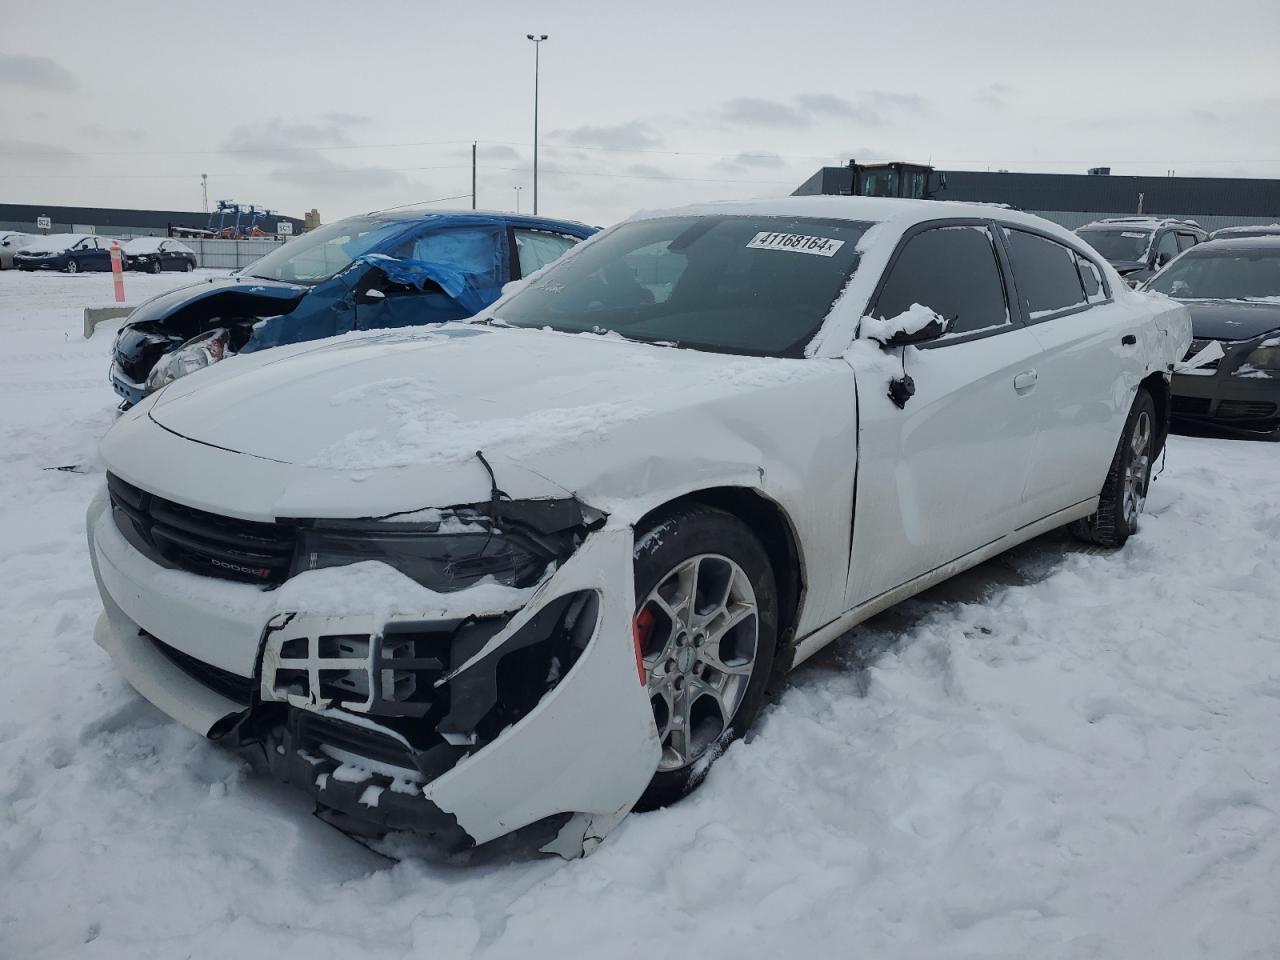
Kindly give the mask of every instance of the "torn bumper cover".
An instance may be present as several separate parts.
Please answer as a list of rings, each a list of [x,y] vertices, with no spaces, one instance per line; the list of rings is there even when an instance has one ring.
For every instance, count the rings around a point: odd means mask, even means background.
[[[507,595],[480,587],[450,593],[446,616],[439,610],[373,609],[355,614],[319,615],[288,607],[289,590],[272,591],[162,567],[122,535],[105,494],[89,508],[90,550],[105,609],[94,636],[141,695],[196,732],[234,746],[260,745],[275,774],[310,793],[321,806],[369,825],[428,833],[458,844],[479,844],[532,824],[564,818],[558,837],[545,848],[569,857],[583,854],[629,811],[653,775],[660,753],[647,694],[638,679],[632,633],[631,528],[624,526],[597,528],[513,610],[494,600]]]

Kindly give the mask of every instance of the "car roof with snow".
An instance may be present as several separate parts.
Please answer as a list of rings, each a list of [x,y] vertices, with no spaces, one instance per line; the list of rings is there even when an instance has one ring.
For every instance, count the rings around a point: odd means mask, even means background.
[[[792,216],[891,224],[904,230],[916,224],[945,219],[970,219],[995,220],[1013,225],[1020,224],[1057,235],[1076,244],[1080,239],[1069,231],[1039,216],[990,204],[967,202],[851,196],[811,195],[769,199],[708,202],[683,207],[640,211],[630,219],[648,219],[678,216]]]
[[[1240,252],[1267,251],[1280,253],[1280,234],[1266,234],[1262,235],[1225,237],[1206,241],[1191,248],[1194,252],[1208,254],[1223,252]]]

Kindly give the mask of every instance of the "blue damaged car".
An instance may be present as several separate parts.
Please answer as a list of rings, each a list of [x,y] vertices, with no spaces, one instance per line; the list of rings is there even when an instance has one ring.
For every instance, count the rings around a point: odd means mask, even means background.
[[[598,229],[575,222],[497,213],[423,211],[419,209],[370,213],[323,226],[286,243],[235,274],[175,289],[137,306],[121,329],[114,344],[110,379],[125,409],[173,380],[234,354],[333,336],[350,331],[421,325],[468,318],[496,301],[505,282],[520,279],[547,264]]]

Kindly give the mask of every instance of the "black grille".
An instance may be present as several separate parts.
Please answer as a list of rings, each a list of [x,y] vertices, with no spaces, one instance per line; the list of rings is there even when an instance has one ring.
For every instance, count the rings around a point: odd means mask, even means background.
[[[1208,416],[1211,401],[1207,398],[1175,396],[1173,400],[1173,414],[1194,415]]]
[[[227,698],[246,706],[250,705],[254,681],[250,678],[246,678],[201,661],[165,644],[149,634],[144,634],[158,650],[185,673],[196,681]]]
[[[1183,358],[1184,362],[1193,356],[1208,345],[1211,341],[1207,339],[1193,339],[1189,349]],[[1203,370],[1214,370],[1218,369],[1221,357],[1212,361],[1208,362],[1197,368]]]
[[[364,727],[300,710],[297,715],[298,747],[317,754],[326,745],[372,760],[410,770],[416,769],[418,765],[410,748],[392,736]]]
[[[108,473],[108,485],[116,523],[122,534],[139,550],[156,562],[165,566],[222,579],[272,586],[282,583],[289,576],[296,538],[295,528],[289,524],[246,521],[206,512],[154,496]]]
[[[1277,414],[1277,404],[1269,402],[1260,401],[1221,400],[1218,405],[1216,412],[1217,416],[1226,419],[1268,420]]]

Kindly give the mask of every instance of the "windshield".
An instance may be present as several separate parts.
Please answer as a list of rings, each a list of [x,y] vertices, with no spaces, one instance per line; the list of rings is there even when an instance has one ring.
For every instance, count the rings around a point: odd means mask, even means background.
[[[397,220],[389,221],[370,218],[351,218],[313,230],[285,243],[242,270],[241,275],[295,283],[312,284],[328,279],[343,270],[359,257],[406,229],[406,222]]]
[[[1150,230],[1123,228],[1082,228],[1076,233],[1093,247],[1102,257],[1110,262],[1142,261],[1146,259],[1152,234]]]
[[[551,328],[569,332],[616,332],[628,338],[720,352],[768,356],[798,355],[814,335],[858,264],[857,242],[870,223],[815,218],[706,216],[645,220],[623,224],[557,262],[500,306],[499,319],[515,326]]]
[[[1148,283],[1148,289],[1182,299],[1259,299],[1280,298],[1280,247],[1262,250],[1189,252],[1172,263]]]

